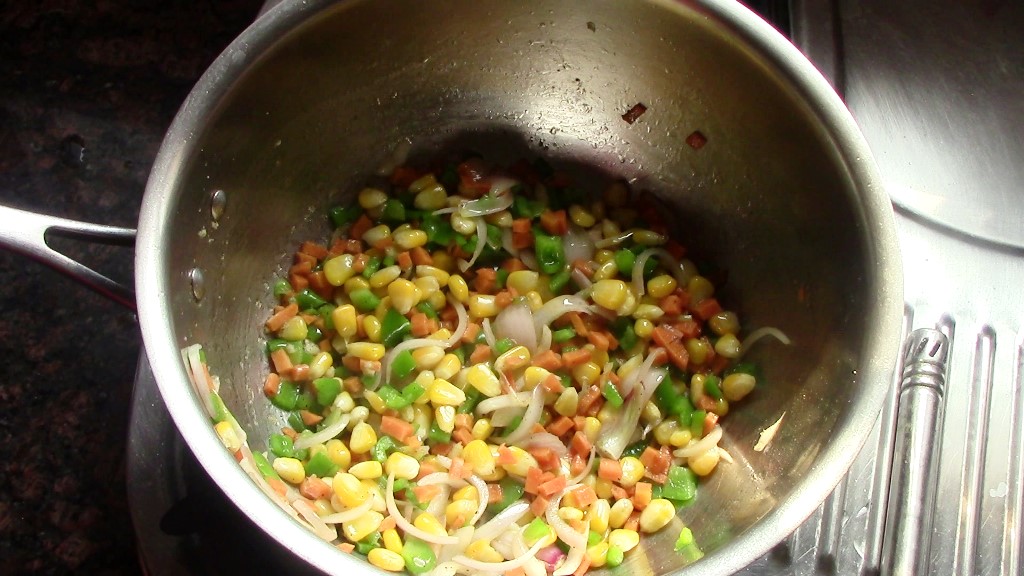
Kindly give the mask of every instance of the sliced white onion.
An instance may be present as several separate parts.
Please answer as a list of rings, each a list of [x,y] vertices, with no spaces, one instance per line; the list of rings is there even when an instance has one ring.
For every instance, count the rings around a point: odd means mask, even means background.
[[[580,546],[572,546],[563,564],[556,569],[551,576],[567,576],[574,573],[580,566],[586,553],[586,541],[590,528],[590,520],[587,520],[581,533],[584,544]]]
[[[632,230],[628,230],[617,235],[599,240],[595,242],[595,247],[599,249],[608,248],[612,246],[616,246],[632,236],[634,231]]]
[[[538,263],[535,255],[532,251],[524,250],[519,253],[519,258],[528,269],[535,271],[539,269]]]
[[[443,518],[446,506],[452,489],[447,485],[441,485],[439,494],[429,502],[425,511],[430,514],[435,518]]]
[[[299,450],[312,447],[314,445],[324,443],[336,437],[342,433],[349,423],[351,416],[348,414],[343,414],[335,423],[315,433],[308,435],[299,435],[294,442],[294,448]]]
[[[785,411],[776,422],[760,433],[759,438],[753,449],[758,452],[763,452],[769,445],[773,439],[781,425],[781,424],[785,415]]]
[[[667,370],[661,368],[649,370],[647,374],[642,377],[640,383],[641,388],[639,392],[640,396],[639,400],[641,407],[645,406],[655,392],[657,387],[667,376]]]
[[[464,306],[460,302],[449,295],[448,300],[455,310],[458,317],[458,324],[451,337],[448,339],[446,348],[450,348],[458,343],[464,335],[468,327],[468,314]]]
[[[467,262],[460,261],[459,264],[460,269],[464,272],[471,267],[482,253],[486,242],[487,242],[487,234],[486,223],[482,217],[476,217],[477,239],[477,243],[473,254],[470,260]]]
[[[429,338],[416,338],[403,341],[387,352],[381,362],[381,368],[371,390],[374,389],[382,383],[388,384],[388,373],[393,362],[398,354],[406,350],[413,350],[424,347],[433,346],[441,346],[445,344],[445,341]]]
[[[656,254],[658,249],[651,248],[643,251],[636,256],[631,273],[633,291],[637,297],[645,295],[645,283],[643,277],[644,268],[648,259],[652,256]]]
[[[508,425],[522,414],[522,407],[517,405],[518,406],[508,406],[494,411],[491,416],[491,424],[495,427],[504,427]]]
[[[487,507],[489,496],[489,490],[485,481],[476,475],[472,475],[467,478],[468,482],[476,488],[478,496],[478,505],[477,509],[468,525],[475,525],[483,515]]]
[[[368,498],[364,503],[344,511],[335,513],[322,517],[323,522],[330,524],[337,524],[346,523],[361,517],[372,509],[373,502],[373,498]]]
[[[542,326],[549,326],[554,321],[569,312],[577,312],[592,313],[590,305],[580,297],[566,295],[564,296],[557,296],[548,301],[539,309],[533,313],[533,320],[538,332]]]
[[[502,441],[508,444],[517,444],[528,438],[533,432],[533,426],[539,422],[544,410],[544,390],[542,386],[538,386],[534,388],[531,396],[530,403],[523,415],[522,420],[515,430],[503,439],[495,438],[495,441]]]
[[[654,351],[651,351],[640,366],[628,373],[621,381],[619,385],[619,391],[624,398],[629,397],[638,382],[640,382],[648,373],[653,365],[656,355]]]
[[[722,426],[715,426],[715,428],[704,437],[696,441],[692,441],[686,446],[678,449],[673,452],[674,457],[687,458],[691,456],[703,454],[712,448],[716,448],[723,435]]]
[[[527,448],[547,448],[553,450],[558,457],[564,456],[567,452],[567,448],[564,442],[556,436],[547,431],[533,434],[524,443]]]
[[[448,472],[436,472],[427,475],[421,478],[417,481],[417,485],[424,486],[444,484],[454,488],[461,488],[467,485],[466,481],[462,479],[452,477]]]
[[[455,531],[454,535],[458,540],[457,544],[437,546],[436,555],[439,568],[444,564],[454,567],[452,573],[462,567],[449,561],[455,556],[464,553],[466,549],[472,541],[475,530],[472,526],[463,526]],[[435,570],[428,573],[432,575],[437,572],[437,567]]]
[[[592,445],[586,466],[584,468],[577,476],[571,477],[568,484],[573,485],[578,484],[584,480],[589,473],[594,463],[596,455],[596,448]]]
[[[569,231],[563,238],[565,261],[571,264],[578,260],[589,261],[593,259],[595,251],[595,247],[594,242],[588,234],[584,231],[573,225]]]
[[[574,266],[570,272],[570,276],[580,289],[580,291],[576,295],[582,298],[592,288],[593,284],[592,280],[586,276],[581,269]]]
[[[209,417],[213,418],[215,414],[215,409],[210,394],[212,390],[212,385],[207,377],[207,373],[203,366],[200,356],[201,344],[195,344],[185,348],[181,351],[184,362],[185,361],[187,374],[189,375],[196,393],[199,397],[205,408]]]
[[[512,206],[514,199],[512,194],[507,191],[519,183],[514,180],[499,177],[492,179],[492,185],[489,193],[475,200],[461,202],[458,208],[460,215],[466,218],[483,216],[503,211]]]
[[[538,350],[537,337],[537,331],[534,325],[532,312],[528,304],[522,301],[516,301],[502,310],[497,316],[492,326],[493,330],[493,337],[497,339],[510,338],[518,344],[523,346],[530,350],[531,354],[536,354]]]
[[[783,344],[789,346],[791,342],[787,335],[777,328],[773,327],[762,327],[751,332],[742,342],[740,356],[741,357],[758,341],[765,337],[773,337]]]
[[[733,464],[735,461],[731,454],[725,449],[719,446],[718,448],[718,452],[721,460],[731,464]]]
[[[509,526],[517,522],[529,511],[530,504],[522,500],[518,500],[507,507],[474,531],[474,540],[481,540],[490,541],[501,533]]]
[[[424,574],[424,576],[455,576],[462,567],[449,559],[442,562],[439,561],[435,568]],[[447,546],[442,547],[442,551],[447,548],[454,548],[454,546]]]
[[[552,340],[553,336],[550,327],[545,325],[541,329],[541,337],[539,342],[537,345],[536,354],[551,349]]]
[[[305,523],[293,506],[272,488],[266,481],[262,474],[256,468],[250,459],[244,458],[238,462],[240,466],[243,470],[265,494],[292,518],[301,523]]]
[[[502,248],[507,252],[513,256],[518,257],[519,253],[519,250],[515,248],[513,241],[513,234],[511,228],[502,228]]]
[[[569,488],[561,490],[554,498],[551,498],[545,511],[545,518],[550,525],[561,540],[573,548],[581,547],[585,548],[587,543],[589,532],[589,528],[585,531],[581,533],[574,530],[559,516],[558,511],[563,497]]]
[[[458,542],[458,539],[452,536],[442,536],[433,534],[419,529],[406,519],[398,510],[394,497],[394,473],[388,475],[386,487],[384,492],[385,502],[389,514],[395,521],[397,526],[402,529],[405,533],[430,543],[439,544],[453,544]]]
[[[526,553],[513,559],[500,562],[483,562],[461,555],[454,557],[452,561],[472,569],[489,573],[501,573],[521,567],[541,549],[544,545],[544,540],[538,540]]]
[[[482,331],[485,337],[485,340],[493,351],[495,349],[496,341],[489,319],[490,318],[484,318],[481,323]]]
[[[529,405],[530,401],[530,396],[526,393],[517,393],[514,392],[503,395],[492,397],[482,401],[477,405],[476,410],[477,414],[484,414],[496,411],[501,408],[512,407],[524,407]]]

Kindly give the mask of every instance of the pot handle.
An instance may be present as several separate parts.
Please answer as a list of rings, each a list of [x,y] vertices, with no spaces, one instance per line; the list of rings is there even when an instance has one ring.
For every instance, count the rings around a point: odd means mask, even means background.
[[[53,249],[47,243],[48,233],[68,238],[113,245],[133,246],[137,231],[133,229],[92,224],[0,206],[0,246],[34,259],[80,282],[116,302],[134,310],[135,300],[133,289],[109,278],[92,269]]]

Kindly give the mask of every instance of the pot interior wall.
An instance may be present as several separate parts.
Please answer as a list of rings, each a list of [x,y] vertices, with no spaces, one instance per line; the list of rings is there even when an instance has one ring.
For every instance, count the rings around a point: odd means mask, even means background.
[[[728,277],[719,299],[739,313],[745,329],[776,325],[794,340],[790,348],[765,340],[748,355],[763,366],[764,382],[727,417],[725,446],[736,462],[722,465],[681,516],[709,554],[765,516],[815,466],[835,431],[844,424],[860,386],[857,373],[875,283],[864,216],[846,166],[823,123],[764,57],[728,35],[725,26],[692,7],[663,3],[589,2],[345,2],[326,10],[273,43],[226,91],[205,129],[186,150],[167,272],[176,288],[168,297],[179,344],[203,343],[213,371],[222,378],[222,394],[258,451],[284,420],[261,394],[266,368],[263,325],[273,303],[270,284],[291,264],[291,254],[303,239],[327,239],[326,209],[356,193],[401,141],[411,142],[413,158],[469,148],[498,161],[541,155],[585,178],[622,177],[656,193],[673,210],[676,233],[697,261],[711,263]],[[683,559],[669,552],[633,555],[634,569],[663,573],[679,567]],[[759,432],[786,411],[786,421],[768,452],[752,451]],[[206,297],[195,302],[185,273],[195,266],[206,273]],[[208,199],[215,189],[227,192],[227,210],[214,227]],[[648,108],[635,124],[627,124],[620,115],[640,101]],[[650,542],[669,550],[678,530],[668,529]],[[698,151],[684,141],[698,129],[709,141]]]

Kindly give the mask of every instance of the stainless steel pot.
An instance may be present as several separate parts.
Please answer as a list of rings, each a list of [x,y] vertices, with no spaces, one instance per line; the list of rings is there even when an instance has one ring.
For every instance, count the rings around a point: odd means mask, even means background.
[[[264,320],[272,303],[270,284],[300,240],[328,234],[323,209],[350,196],[402,141],[411,142],[413,155],[467,145],[497,160],[540,154],[566,166],[588,166],[654,191],[674,212],[678,235],[704,258],[729,272],[722,298],[738,308],[747,328],[776,325],[792,338],[792,347],[764,343],[749,355],[764,366],[765,383],[727,418],[724,447],[736,458],[703,483],[696,503],[679,513],[707,555],[692,568],[670,549],[677,532],[671,529],[645,540],[642,553],[632,555],[627,568],[641,573],[726,574],[739,569],[777,544],[822,502],[847,469],[877,417],[899,346],[902,281],[891,211],[868,150],[850,115],[822,77],[780,34],[737,3],[722,1],[577,2],[476,0],[419,2],[388,0],[334,2],[313,0],[281,4],[257,21],[222,54],[195,87],[167,134],[147,185],[137,237],[136,294],[146,348],[164,399],[180,432],[212,478],[245,513],[297,556],[330,574],[369,569],[295,524],[252,484],[219,442],[190,387],[177,350],[201,342],[222,384],[222,395],[258,450],[283,420],[262,396]],[[39,227],[4,237],[5,243],[45,258]],[[759,433],[785,413],[785,420],[768,451],[753,451]],[[637,102],[648,110],[632,125],[621,116]],[[698,129],[708,140],[699,150],[685,144],[686,136]],[[93,279],[108,294],[117,289]]]

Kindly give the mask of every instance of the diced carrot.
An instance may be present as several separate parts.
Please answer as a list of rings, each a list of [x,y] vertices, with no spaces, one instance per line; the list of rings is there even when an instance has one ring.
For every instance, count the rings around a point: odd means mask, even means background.
[[[580,259],[576,259],[571,264],[572,268],[578,271],[588,278],[592,278],[594,274],[594,270],[591,266],[589,261]]]
[[[525,568],[518,567],[511,570],[505,571],[504,576],[526,576]]]
[[[328,254],[328,251],[326,247],[315,242],[307,241],[300,246],[300,252],[311,256],[318,260],[325,258]]]
[[[430,327],[429,318],[425,313],[416,311],[412,313],[410,317],[411,333],[415,338],[423,338],[431,334]]]
[[[352,268],[357,274],[363,272],[365,268],[369,261],[369,256],[363,253],[353,256],[353,261]]]
[[[472,441],[473,437],[470,429],[460,428],[456,429],[452,432],[452,439],[456,441],[461,444],[465,445]]]
[[[295,364],[288,374],[291,380],[298,381],[304,381],[309,380],[310,370],[308,364]]]
[[[660,484],[664,484],[667,479],[667,474],[672,462],[672,453],[665,447],[657,450],[650,446],[648,446],[641,455],[640,460],[644,464],[647,476],[655,483]]]
[[[462,479],[467,478],[472,475],[472,470],[466,467],[463,459],[459,457],[451,458],[451,464],[449,467],[449,473],[454,478]]]
[[[299,489],[300,494],[306,498],[313,500],[329,496],[332,492],[332,488],[326,482],[315,476],[308,476],[301,483]]]
[[[664,312],[667,316],[676,316],[680,314],[684,311],[684,303],[679,295],[675,293],[673,293],[664,297],[660,300],[658,305]]]
[[[436,485],[418,485],[412,488],[414,494],[419,502],[429,502],[436,498],[441,494],[441,490],[440,486],[435,484]]]
[[[712,298],[706,298],[695,304],[691,304],[690,309],[696,317],[704,321],[706,321],[722,311],[722,307],[716,298],[710,297]]]
[[[410,250],[410,256],[414,265],[433,265],[433,258],[425,248],[421,247],[415,247]]]
[[[521,232],[513,230],[512,235],[512,247],[517,250],[523,250],[532,246],[535,240],[533,234],[528,230],[524,232]]]
[[[406,270],[412,268],[413,264],[412,257],[408,251],[402,251],[397,254],[396,258],[396,262],[401,269]]]
[[[272,398],[277,395],[280,387],[280,377],[278,374],[271,372],[266,377],[263,389],[266,396]]]
[[[422,440],[414,434],[410,434],[402,440],[403,444],[413,449],[421,447],[423,444]]]
[[[584,348],[578,348],[578,349],[562,353],[562,361],[564,366],[568,368],[572,368],[585,363],[591,360],[593,353],[592,349]]]
[[[460,413],[455,415],[455,428],[460,428],[471,429],[474,423],[474,418],[472,414],[466,413]]]
[[[547,349],[532,358],[532,363],[533,365],[547,370],[552,372],[563,367],[562,357],[557,353],[550,349]]]
[[[573,576],[584,576],[588,571],[592,562],[589,556],[585,554],[576,570],[573,574]]]
[[[432,459],[425,459],[420,464],[419,471],[416,480],[418,480],[430,474],[442,471],[442,469],[440,465]]]
[[[540,484],[544,481],[543,472],[538,468],[529,468],[525,480],[524,487],[524,491],[529,494],[537,494]]]
[[[539,494],[544,497],[550,497],[564,489],[566,487],[567,481],[566,477],[560,475],[552,479],[545,482],[539,486]]]
[[[652,333],[652,340],[657,344],[665,348],[671,361],[682,370],[686,370],[689,362],[689,355],[682,341],[683,335],[673,326],[663,324],[655,327]]]
[[[565,315],[569,318],[574,329],[579,336],[585,337],[589,334],[589,330],[578,312],[570,312]]]
[[[338,237],[334,239],[329,250],[328,259],[345,253],[345,247],[348,240],[343,238]]]
[[[491,358],[491,349],[489,345],[481,343],[482,344],[477,344],[470,356],[470,363],[475,364],[485,362]]]
[[[274,332],[278,331],[284,324],[298,313],[298,306],[296,303],[292,303],[278,311],[269,318],[266,323],[266,327],[269,331]]]
[[[461,340],[464,343],[471,343],[475,341],[479,334],[482,329],[480,325],[473,322],[469,322]]]
[[[557,470],[560,465],[560,460],[557,454],[550,448],[543,447],[541,448],[529,448],[528,451],[538,463],[539,468],[542,470]]]
[[[413,434],[413,424],[399,418],[395,418],[391,416],[382,416],[381,419],[380,431],[394,439],[399,440],[408,437]]]
[[[556,436],[562,436],[572,429],[574,425],[572,419],[561,415],[560,417],[547,426],[547,431]]]
[[[614,500],[629,499],[630,496],[626,490],[617,484],[612,484],[611,489],[612,497]]]
[[[299,292],[307,288],[309,284],[308,276],[302,274],[290,273],[289,276],[289,284],[294,292]]]
[[[323,416],[314,413],[304,409],[300,411],[300,416],[303,422],[307,427],[311,427],[317,424],[323,420]]]
[[[577,431],[573,436],[570,442],[570,446],[569,448],[570,452],[585,456],[589,455],[593,445],[587,437],[582,431]]]
[[[495,304],[500,308],[504,308],[512,304],[514,297],[510,290],[501,290],[496,294],[495,299]]]
[[[611,345],[611,341],[608,337],[607,333],[595,331],[590,331],[587,336],[588,341],[595,346],[596,349],[606,351],[610,349]]]
[[[308,275],[313,269],[315,265],[315,260],[304,259],[289,268],[289,273],[302,276]]]
[[[503,492],[502,488],[500,484],[487,484],[488,490],[488,503],[491,504],[501,502],[503,498]]]
[[[541,383],[541,386],[547,391],[554,394],[561,394],[565,388],[560,378],[555,374],[548,374]]]
[[[621,478],[622,472],[621,464],[619,460],[601,457],[599,460],[598,473],[598,477],[609,481],[616,482]]]
[[[526,270],[527,268],[523,262],[518,258],[513,257],[505,260],[502,264],[502,269],[510,273],[518,271]]]
[[[292,363],[287,353],[284,349],[278,349],[271,353],[271,359],[275,369],[278,374],[288,375],[291,371],[293,367]]]
[[[686,338],[696,338],[702,335],[702,328],[700,323],[691,318],[685,318],[677,322],[672,325]]]
[[[383,521],[380,524],[378,531],[383,533],[387,530],[396,528],[396,522],[394,518],[390,515],[385,517]]]
[[[581,484],[574,488],[572,492],[576,500],[578,507],[585,510],[592,503],[597,500],[597,496],[593,487],[583,484]]]
[[[420,171],[414,168],[405,165],[401,165],[394,168],[389,179],[390,183],[401,188],[408,188],[415,180],[419,179],[422,175]]]
[[[578,398],[577,414],[586,415],[590,412],[590,410],[602,397],[600,387],[595,384],[588,387]]]
[[[496,270],[488,268],[482,268],[477,270],[473,286],[477,292],[485,294],[493,294],[497,288],[497,274]]]
[[[548,506],[549,501],[547,498],[540,496],[536,496],[533,500],[530,505],[530,510],[535,516],[539,517],[543,517],[545,513]]]
[[[635,509],[642,510],[651,502],[653,495],[653,487],[651,483],[645,482],[637,482],[634,488],[634,492],[632,500]]]
[[[448,456],[452,450],[453,444],[449,442],[450,443],[438,443],[432,445],[431,452],[435,455]]]
[[[702,430],[704,435],[708,434],[714,429],[717,424],[718,420],[718,415],[713,412],[708,411],[706,415],[704,421]]]
[[[352,254],[358,254],[363,253],[364,247],[362,240],[354,237],[349,239],[345,240],[345,247],[344,252]]]
[[[274,492],[283,497],[288,491],[288,486],[280,478],[268,477],[266,480]]]
[[[293,440],[294,440],[298,437],[298,433],[294,429],[290,427],[281,427],[281,433],[286,436]]]
[[[317,259],[316,257],[301,251],[295,253],[293,259],[293,263],[296,264],[308,263],[311,270],[317,263]]]
[[[347,542],[343,542],[336,545],[336,548],[345,553],[351,554],[355,549],[355,545],[351,543]]]
[[[516,461],[516,456],[508,447],[503,444],[498,447],[498,455],[496,459],[496,464],[505,466],[514,464]]]
[[[352,225],[349,230],[348,235],[350,239],[361,239],[368,230],[373,227],[373,223],[364,212]]]
[[[328,281],[323,271],[315,271],[308,275],[309,287],[311,289],[318,295],[325,299],[331,299],[333,294],[334,288]]]
[[[556,211],[546,210],[540,214],[540,223],[542,228],[549,234],[557,236],[561,236],[567,234],[569,229],[567,216],[565,210],[558,210]]]

